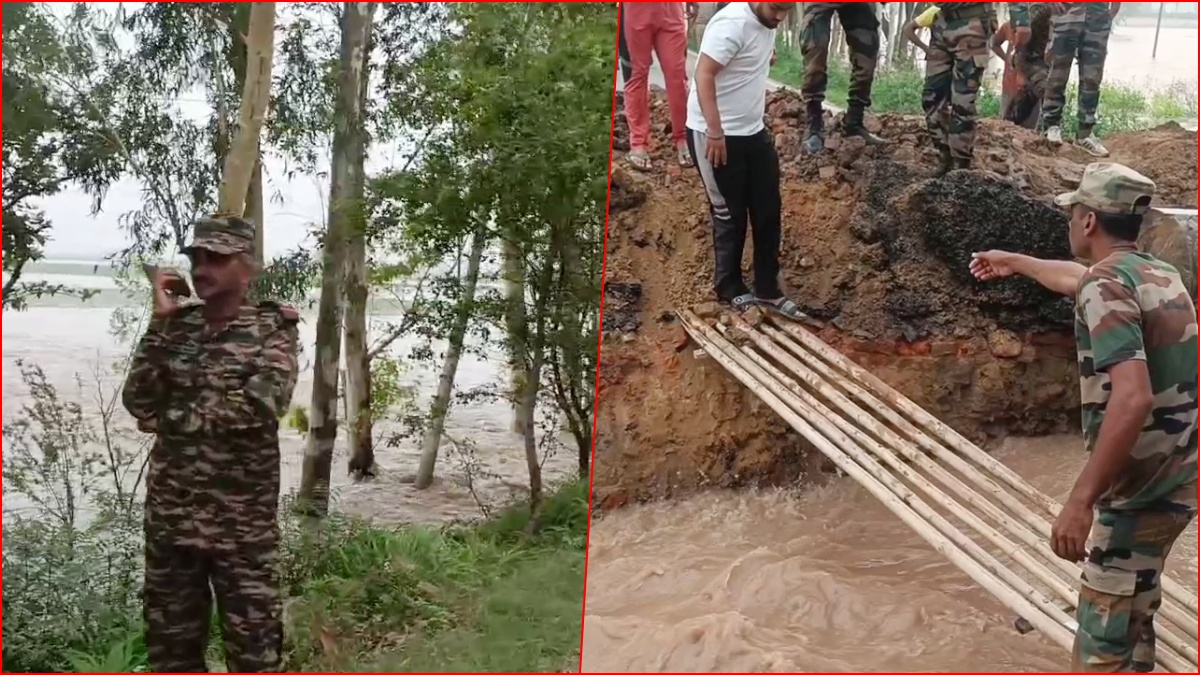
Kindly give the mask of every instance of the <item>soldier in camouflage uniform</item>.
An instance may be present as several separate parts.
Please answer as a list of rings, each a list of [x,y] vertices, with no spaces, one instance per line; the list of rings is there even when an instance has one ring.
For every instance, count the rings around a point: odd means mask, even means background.
[[[861,137],[871,144],[880,144],[886,142],[867,130],[864,125],[865,110],[871,105],[871,93],[880,46],[879,23],[874,2],[810,2],[802,4],[801,39],[804,62],[804,77],[802,95],[806,108],[806,137],[802,147],[807,154],[816,154],[824,150],[823,129],[823,103],[828,83],[828,59],[833,14],[837,14],[845,33],[851,64],[851,77],[848,95],[848,108],[843,119],[842,130],[843,135]]]
[[[1097,157],[1107,157],[1108,151],[1093,134],[1096,123],[1102,79],[1113,18],[1119,10],[1120,2],[1074,2],[1070,3],[1050,3],[1055,9],[1052,40],[1050,48],[1050,66],[1043,103],[1041,125],[1048,139],[1055,143],[1062,142],[1061,122],[1066,102],[1066,94],[1072,63],[1077,61],[1079,73],[1078,117],[1079,125],[1076,143],[1086,151]]]
[[[931,30],[930,46],[922,95],[922,104],[928,130],[939,153],[938,175],[942,175],[954,169],[966,169],[970,167],[973,152],[976,118],[976,97],[988,64],[991,37],[998,30],[993,2],[946,2],[937,4],[941,10]]]
[[[179,276],[159,270],[154,280],[155,306],[151,323],[139,345],[123,390],[123,402],[142,430],[156,435],[149,462],[144,522],[146,545],[144,596],[147,650],[153,672],[205,672],[205,658],[214,591],[222,619],[226,658],[231,672],[278,671],[282,649],[281,600],[275,572],[278,539],[277,512],[280,476],[278,420],[289,404],[298,374],[298,312],[271,302],[247,303],[247,290],[255,272],[253,224],[237,217],[214,217],[196,223],[193,244],[187,250],[200,303],[184,303],[166,290]]]
[[[981,280],[1018,273],[1076,299],[1076,335],[1080,374],[1084,439],[1090,456],[1053,528],[1051,546],[1057,555],[1072,562],[1084,561],[1077,615],[1078,624],[1071,672],[1152,672],[1155,660],[1153,618],[1161,602],[1160,578],[1172,546],[1197,513],[1197,311],[1175,267],[1138,250],[1136,241],[1156,185],[1151,180],[1115,162],[1088,165],[1078,190],[1058,196],[1056,203],[1071,210],[1070,238],[1073,254],[1092,263],[1090,268],[1068,261],[1046,261],[999,251],[976,254],[971,268]]]

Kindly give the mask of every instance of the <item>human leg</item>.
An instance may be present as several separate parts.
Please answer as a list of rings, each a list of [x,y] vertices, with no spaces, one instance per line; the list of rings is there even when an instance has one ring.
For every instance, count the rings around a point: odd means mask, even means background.
[[[1093,11],[1088,13],[1084,26],[1078,55],[1079,83],[1079,130],[1077,136],[1080,146],[1096,157],[1106,157],[1109,151],[1095,138],[1093,131],[1096,124],[1102,82],[1112,21],[1110,15],[1105,11]]]
[[[748,218],[747,204],[749,185],[744,138],[726,137],[727,161],[720,167],[713,167],[705,155],[707,137],[705,133],[689,129],[688,142],[695,165],[701,177],[709,203],[713,229],[714,257],[714,285],[718,300],[736,306],[747,305],[753,297],[743,279],[741,271],[741,263],[744,251]]]
[[[212,611],[212,593],[209,582],[209,557],[189,547],[180,546],[168,538],[147,533],[145,548],[145,562],[143,596],[143,610],[145,626],[145,640],[149,664],[153,672],[207,672],[205,655]]]
[[[1082,24],[1075,16],[1063,14],[1055,17],[1051,34],[1050,54],[1041,111],[1041,126],[1051,140],[1061,141],[1061,129],[1062,117],[1066,102],[1066,92],[1072,64],[1079,49],[1082,33]]]
[[[947,139],[949,125],[948,119],[954,60],[944,36],[945,22],[940,19],[932,26],[929,53],[926,60],[926,70],[922,93],[922,106],[926,122],[926,127],[933,143],[939,154],[939,173],[944,173],[952,168],[951,157]]]
[[[628,46],[632,70],[631,75],[625,86],[625,112],[630,131],[630,160],[636,168],[649,168],[648,148],[650,123],[649,102],[649,75],[653,62],[653,51],[656,28],[654,21],[653,7],[648,3],[624,3],[626,26],[623,32]]]
[[[687,25],[682,6],[677,3],[664,3],[666,6],[655,37],[654,48],[664,75],[668,105],[670,111],[672,141],[682,161],[688,157],[686,120],[687,116],[688,84],[686,71],[687,63]]]
[[[953,55],[947,141],[954,168],[969,168],[972,157],[977,113],[976,104],[977,94],[986,70],[988,59],[988,28],[984,19],[972,18],[948,22],[944,37]]]
[[[1084,564],[1077,613],[1078,628],[1072,655],[1072,672],[1132,672],[1149,664],[1139,662],[1147,658],[1153,661],[1153,629],[1146,630],[1161,603],[1161,578],[1167,557],[1175,542],[1190,523],[1192,515],[1173,512],[1119,512],[1100,510],[1097,514],[1091,537],[1091,550]]]
[[[838,14],[845,33],[848,50],[850,56],[851,74],[848,96],[848,106],[843,122],[843,133],[858,136],[872,144],[884,143],[883,139],[870,133],[864,126],[865,111],[871,105],[871,94],[880,46],[879,23],[874,11],[873,3],[841,3]]]
[[[823,104],[828,83],[828,57],[832,18],[839,3],[805,3],[802,10],[801,23],[801,49],[804,61],[804,76],[801,91],[806,111],[806,130],[803,148],[807,154],[816,154],[824,150],[823,135]]]
[[[231,552],[214,557],[213,584],[222,619],[226,659],[230,672],[278,672],[281,666],[282,644],[282,608],[275,566],[277,554],[273,544],[243,545]]]

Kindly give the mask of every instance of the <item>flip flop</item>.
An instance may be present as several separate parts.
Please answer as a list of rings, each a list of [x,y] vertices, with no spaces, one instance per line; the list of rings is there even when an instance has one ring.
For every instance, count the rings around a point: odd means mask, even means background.
[[[807,321],[811,318],[801,311],[798,305],[791,300],[785,297],[772,300],[756,298],[755,302],[780,315],[793,320],[801,322]]]
[[[690,152],[686,146],[677,148],[679,166],[686,168],[689,168],[695,166]]]
[[[755,305],[757,301],[753,295],[749,293],[745,293],[737,296],[727,302],[728,306],[734,311],[740,314],[743,313],[751,307]]]
[[[627,162],[634,168],[641,171],[648,171],[652,169],[652,161],[648,153],[644,151],[635,151],[626,155]]]

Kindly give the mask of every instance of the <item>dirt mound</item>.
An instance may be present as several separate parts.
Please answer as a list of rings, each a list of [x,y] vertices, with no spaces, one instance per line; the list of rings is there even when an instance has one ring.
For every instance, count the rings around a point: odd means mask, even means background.
[[[863,363],[942,419],[975,438],[1012,433],[1044,433],[1078,426],[1070,303],[1022,279],[983,286],[968,276],[970,252],[990,248],[1018,249],[1042,256],[1067,257],[1066,217],[1049,203],[1052,195],[1075,187],[1090,156],[1071,146],[1053,146],[1030,131],[987,119],[979,124],[974,168],[933,179],[935,157],[921,118],[882,114],[867,125],[891,143],[880,148],[830,134],[827,152],[817,157],[802,155],[802,106],[797,94],[779,91],[768,98],[767,117],[783,167],[784,285],[807,313],[828,323],[821,337]],[[713,364],[692,354],[671,310],[712,300],[711,236],[706,204],[696,171],[676,166],[668,141],[667,109],[661,95],[652,98],[655,170],[647,175],[627,168],[618,155],[629,148],[620,99],[613,144],[617,154],[612,177],[595,487],[601,502],[615,503],[713,484],[731,486],[780,482],[819,467],[804,442]],[[1196,199],[1196,133],[1171,125],[1108,140],[1115,160],[1143,171],[1159,183],[1159,204],[1194,207]]]

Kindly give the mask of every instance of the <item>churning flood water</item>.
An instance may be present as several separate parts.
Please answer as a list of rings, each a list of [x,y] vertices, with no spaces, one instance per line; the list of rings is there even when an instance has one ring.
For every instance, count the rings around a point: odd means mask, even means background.
[[[815,489],[740,492],[716,491],[681,500],[619,509],[594,521],[590,537],[583,658],[584,672],[684,671],[689,672],[923,671],[928,672],[1067,672],[1068,653],[1035,633],[1022,636],[1013,627],[1014,615],[963,574],[851,479],[841,478]],[[999,459],[1042,490],[1061,501],[1085,461],[1077,436],[1011,439],[995,452]],[[1191,589],[1197,586],[1197,531],[1194,523],[1174,551],[1167,573]]]
[[[450,442],[442,443],[434,485],[425,490],[416,490],[408,480],[415,474],[419,456],[419,439],[407,439],[392,447],[387,441],[401,426],[387,419],[375,424],[377,480],[354,484],[347,474],[346,431],[340,432],[331,474],[337,510],[390,523],[436,523],[480,517],[479,500],[493,509],[527,488],[528,480],[522,438],[511,431],[511,408],[504,400],[454,405],[447,421],[446,435],[456,441],[468,441],[476,447],[473,454],[457,451]],[[99,428],[100,415],[99,394],[109,401],[119,396],[123,374],[111,366],[129,355],[134,345],[115,338],[109,329],[114,312],[129,305],[116,290],[112,279],[101,274],[28,274],[27,282],[44,281],[103,291],[86,303],[64,297],[35,302],[25,311],[5,312],[3,334],[3,406],[5,423],[15,418],[30,400],[16,363],[38,364],[63,398],[81,403],[85,416]],[[466,353],[460,362],[456,382],[459,391],[503,386],[508,373],[500,350],[489,350],[483,357]],[[412,388],[421,410],[426,410],[435,389],[440,360],[427,363],[406,359],[417,340],[399,339],[388,352],[405,363],[401,384]],[[295,430],[281,427],[281,490],[285,495],[299,487],[306,438]],[[291,403],[295,406],[310,407],[315,336],[315,311],[303,313],[300,333],[302,348],[300,377]],[[578,459],[565,447],[543,461],[544,479],[552,485],[575,474]],[[132,420],[118,404],[113,419],[118,429],[128,436],[126,447],[134,448],[147,437],[136,432]],[[400,317],[394,306],[379,302],[382,308],[371,315],[373,339]],[[4,511],[23,511],[29,502],[5,489]],[[432,345],[436,357],[444,351],[445,342]],[[5,438],[4,451],[9,452],[9,440]],[[469,475],[475,494],[467,487]]]

